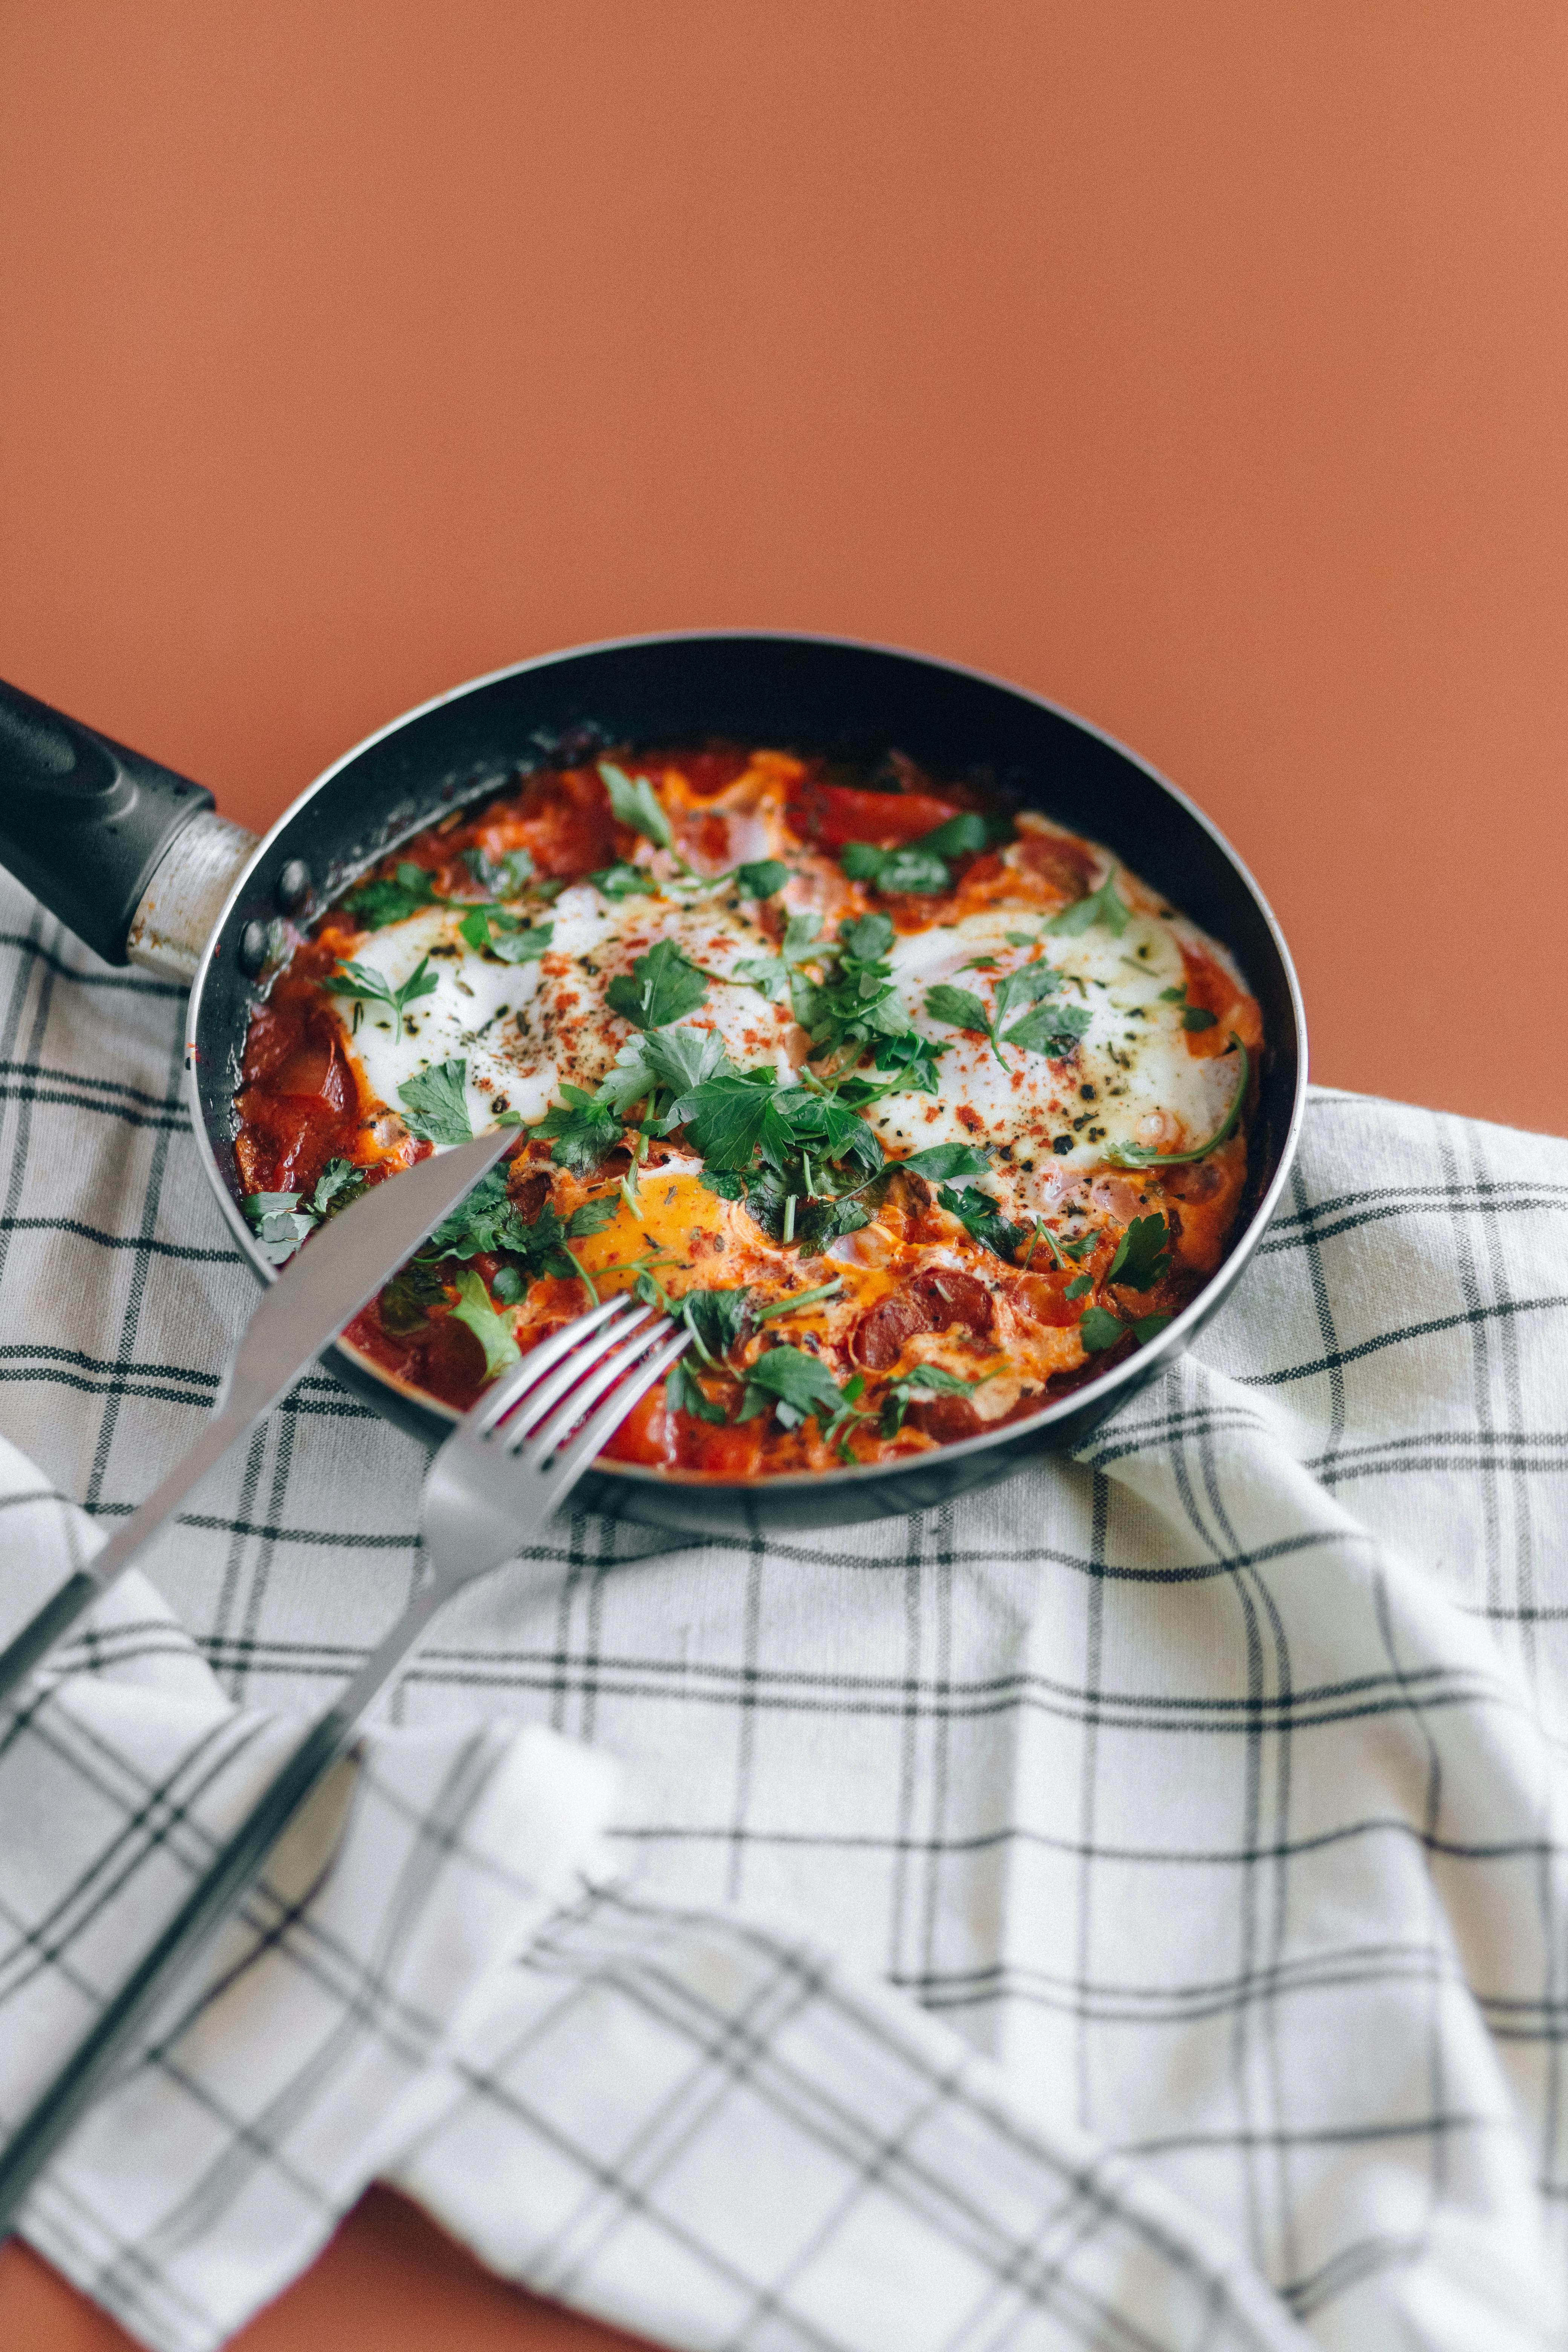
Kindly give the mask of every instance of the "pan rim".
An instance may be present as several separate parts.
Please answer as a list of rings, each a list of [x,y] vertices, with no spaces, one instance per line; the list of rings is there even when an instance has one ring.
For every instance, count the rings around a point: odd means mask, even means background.
[[[991,672],[902,646],[827,633],[741,627],[643,632],[592,641],[500,666],[417,703],[353,744],[301,791],[259,840],[232,885],[197,964],[187,1006],[186,1088],[197,1145],[209,1181],[252,1271],[268,1285],[278,1272],[262,1258],[217,1160],[202,1107],[195,1036],[196,1013],[225,929],[256,867],[313,799],[364,753],[431,713],[507,679],[594,655],[676,645],[757,642],[879,655],[983,685],[1037,707],[1095,740],[1138,769],[1209,837],[1254,903],[1278,957],[1290,1006],[1297,1055],[1293,1093],[1275,1169],[1240,1236],[1217,1272],[1152,1343],[1026,1418],[889,1463],[850,1465],[830,1471],[784,1472],[755,1481],[679,1475],[646,1465],[598,1461],[595,1473],[631,1487],[739,1497],[820,1486],[826,1478],[844,1490],[898,1478],[937,1459],[958,1462],[1011,1441],[1022,1444],[1094,1403],[1113,1411],[1119,1392],[1139,1390],[1184,1351],[1188,1339],[1226,1301],[1266,1233],[1294,1165],[1304,1119],[1309,1079],[1309,1045],[1305,1010],[1293,957],[1273,908],[1251,871],[1216,824],[1185,792],[1122,740],[1056,700]],[[332,1344],[379,1385],[455,1428],[462,1415],[401,1381],[341,1337]]]

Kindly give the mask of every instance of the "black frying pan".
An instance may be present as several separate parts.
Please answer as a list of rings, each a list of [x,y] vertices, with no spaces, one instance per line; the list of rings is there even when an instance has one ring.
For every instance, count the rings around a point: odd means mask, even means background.
[[[586,1506],[685,1531],[802,1528],[922,1509],[1005,1477],[1033,1455],[1068,1447],[1182,1352],[1240,1277],[1286,1182],[1300,1125],[1307,1070],[1305,1020],[1289,950],[1257,886],[1208,820],[1148,765],[1083,721],[1025,691],[939,661],[850,641],[790,635],[707,633],[625,640],[540,658],[474,681],[395,720],[330,767],[259,843],[214,815],[211,794],[11,688],[0,686],[0,859],[101,957],[192,978],[190,1082],[198,1147],[240,1248],[263,1280],[270,1276],[240,1210],[232,1105],[250,1012],[276,966],[282,917],[308,922],[369,862],[437,817],[588,742],[674,745],[714,737],[863,758],[896,746],[941,775],[985,764],[1032,806],[1106,845],[1235,953],[1261,1006],[1267,1041],[1252,1153],[1250,1207],[1222,1271],[1152,1345],[1029,1420],[894,1464],[735,1484],[686,1483],[630,1465],[599,1470],[579,1490]],[[423,1402],[342,1342],[329,1360],[346,1387],[429,1443],[443,1436],[456,1415]]]

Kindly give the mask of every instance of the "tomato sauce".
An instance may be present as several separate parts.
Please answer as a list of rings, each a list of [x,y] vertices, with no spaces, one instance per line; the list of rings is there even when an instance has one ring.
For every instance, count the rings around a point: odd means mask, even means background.
[[[1132,1352],[1131,1319],[1177,1313],[1222,1259],[1247,1182],[1246,1126],[1211,1155],[1140,1173],[1104,1172],[1091,1186],[1090,1212],[1107,1221],[1068,1257],[1041,1234],[1009,1258],[979,1244],[923,1179],[890,1171],[868,1232],[811,1266],[809,1279],[835,1289],[833,1303],[789,1325],[787,1343],[837,1364],[847,1405],[858,1379],[865,1393],[830,1450],[816,1417],[787,1426],[769,1408],[740,1419],[733,1391],[721,1423],[674,1408],[664,1382],[639,1401],[604,1449],[605,1458],[671,1475],[731,1480],[891,1458],[1020,1420]],[[237,1159],[246,1192],[309,1196],[335,1161],[375,1182],[432,1150],[370,1092],[347,1045],[346,1009],[325,984],[365,938],[352,911],[333,909],[300,940],[250,1022],[237,1097]],[[838,877],[837,852],[851,843],[890,850],[919,841],[986,800],[971,783],[940,786],[895,757],[892,790],[846,782],[821,763],[713,744],[695,752],[619,755],[619,767],[665,793],[681,855],[721,868],[730,855],[732,797],[771,760],[792,833],[829,865],[839,919],[869,903]],[[406,1267],[346,1328],[347,1344],[413,1391],[459,1412],[473,1404],[490,1379],[484,1344],[454,1313],[458,1273],[476,1271],[523,1349],[584,1310],[592,1283],[557,1272],[534,1276],[520,1296],[515,1268],[504,1255],[484,1254]],[[523,850],[546,885],[564,885],[634,859],[639,835],[617,820],[596,765],[532,773],[480,806],[443,819],[383,861],[378,878],[414,866],[441,898],[474,898],[476,869]],[[1007,859],[994,848],[952,856],[949,889],[933,897],[877,899],[901,933],[952,921],[1024,888],[1047,913],[1086,896],[1099,869],[1092,845],[1047,830],[1020,833]],[[742,1284],[783,1298],[802,1286],[801,1261],[710,1193],[683,1244],[693,1287]],[[1199,1059],[1262,1045],[1258,1006],[1220,960],[1183,940],[1186,1048]],[[562,1174],[545,1140],[522,1138],[509,1167],[509,1194],[525,1225],[549,1207],[563,1217],[628,1165],[625,1150],[584,1179]],[[1143,1292],[1115,1290],[1118,1240],[1137,1216],[1164,1218],[1169,1255]],[[1091,1354],[1079,1339],[1088,1295],[1114,1300],[1126,1328]],[[626,1246],[634,1255],[656,1237],[633,1223]],[[966,1104],[952,1115],[978,1137],[984,1123]],[[598,1277],[620,1281],[624,1260],[609,1259]],[[782,940],[784,919],[769,908],[763,926]],[[886,1403],[899,1380],[912,1385],[897,1406]],[[756,1360],[756,1324],[741,1361]],[[917,1384],[929,1364],[935,1393]],[[662,1240],[649,1263],[669,1263]]]

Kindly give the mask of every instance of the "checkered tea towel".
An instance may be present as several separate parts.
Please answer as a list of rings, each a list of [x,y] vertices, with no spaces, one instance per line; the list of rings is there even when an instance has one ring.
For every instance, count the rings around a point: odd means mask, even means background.
[[[404,1677],[383,1720],[279,1853],[270,1885],[37,2189],[26,2226],[39,2250],[154,2347],[212,2345],[301,2266],[370,2176],[395,2180],[499,2270],[672,2345],[1032,2352],[1035,2347],[1530,2347],[1563,2342],[1567,1555],[1559,1491],[1568,1453],[1568,1145],[1319,1091],[1291,1196],[1233,1302],[1184,1364],[1121,1410],[1083,1449],[942,1513],[784,1540],[677,1542],[580,1513],[456,1604]],[[404,1602],[413,1565],[421,1452],[315,1372],[205,1486],[140,1581],[128,1581],[0,1736],[0,2116],[16,2113],[303,1712],[322,1704]],[[0,1423],[17,1449],[1,1471],[0,1525],[0,1633],[59,1575],[89,1522],[122,1516],[189,1441],[253,1292],[201,1180],[183,1105],[178,997],[93,963],[7,885],[0,889]]]

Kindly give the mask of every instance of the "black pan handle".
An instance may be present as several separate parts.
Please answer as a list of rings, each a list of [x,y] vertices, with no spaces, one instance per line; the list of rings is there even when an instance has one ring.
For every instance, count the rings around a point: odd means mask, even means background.
[[[173,838],[193,817],[215,805],[212,793],[0,680],[0,865],[10,871],[83,941],[110,963],[126,963],[128,934],[137,908]]]

